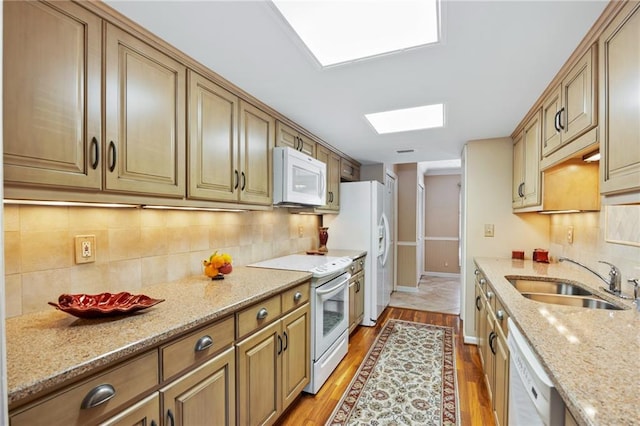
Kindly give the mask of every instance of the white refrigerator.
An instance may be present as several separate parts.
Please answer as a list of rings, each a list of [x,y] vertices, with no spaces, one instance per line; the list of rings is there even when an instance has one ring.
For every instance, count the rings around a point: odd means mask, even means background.
[[[328,227],[328,249],[367,250],[365,265],[365,295],[364,318],[361,324],[367,326],[373,326],[384,309],[389,304],[391,292],[391,273],[388,262],[391,246],[389,222],[383,210],[384,185],[377,181],[362,181],[340,183],[340,213],[336,215],[323,215],[323,226]]]

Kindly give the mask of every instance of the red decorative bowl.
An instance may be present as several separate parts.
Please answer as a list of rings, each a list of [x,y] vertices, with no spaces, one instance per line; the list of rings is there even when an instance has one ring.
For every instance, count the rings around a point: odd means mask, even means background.
[[[63,294],[59,296],[58,303],[48,302],[51,305],[62,311],[80,318],[91,318],[102,317],[126,314],[150,307],[164,301],[164,299],[154,299],[142,294],[138,295],[133,295],[127,292],[113,293],[103,293],[95,295],[79,294]]]

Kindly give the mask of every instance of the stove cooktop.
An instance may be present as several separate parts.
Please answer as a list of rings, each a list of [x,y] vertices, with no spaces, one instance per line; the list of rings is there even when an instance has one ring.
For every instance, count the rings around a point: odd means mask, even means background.
[[[324,256],[299,254],[295,254],[267,260],[248,265],[250,267],[259,267],[263,268],[276,269],[300,271],[312,273],[314,278],[319,278],[334,274],[342,271],[346,271],[353,261],[348,257]]]

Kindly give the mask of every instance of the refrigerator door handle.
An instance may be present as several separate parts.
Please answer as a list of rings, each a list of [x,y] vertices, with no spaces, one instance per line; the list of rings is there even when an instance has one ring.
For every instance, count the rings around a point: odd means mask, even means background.
[[[383,212],[381,218],[384,231],[384,249],[382,263],[381,261],[383,267],[386,263],[388,258],[390,247],[390,236],[389,223],[386,216]]]

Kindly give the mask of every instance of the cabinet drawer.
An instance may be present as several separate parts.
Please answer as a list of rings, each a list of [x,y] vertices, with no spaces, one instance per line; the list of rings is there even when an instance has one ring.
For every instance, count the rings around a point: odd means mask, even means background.
[[[282,311],[287,312],[296,307],[300,306],[309,300],[310,289],[310,285],[308,282],[301,285],[295,287],[282,293]]]
[[[505,336],[507,335],[507,321],[508,315],[502,304],[498,299],[494,297],[495,301],[495,314],[497,322],[500,326]]]
[[[282,311],[281,306],[281,299],[280,295],[277,295],[257,303],[236,314],[237,324],[237,337],[241,337],[271,322],[279,317]]]
[[[11,415],[11,426],[60,425],[75,425],[95,423],[96,419],[119,407],[157,385],[159,381],[158,372],[158,352],[155,350],[110,369],[85,381],[72,385],[37,402],[25,410]],[[85,404],[89,404],[89,395],[102,392],[113,395],[110,399],[106,399],[101,403],[94,401],[91,408],[80,408]]]
[[[234,339],[234,319],[232,316],[191,333],[183,338],[171,344],[161,347],[162,359],[162,379],[165,380],[184,370],[224,348],[232,344]]]

